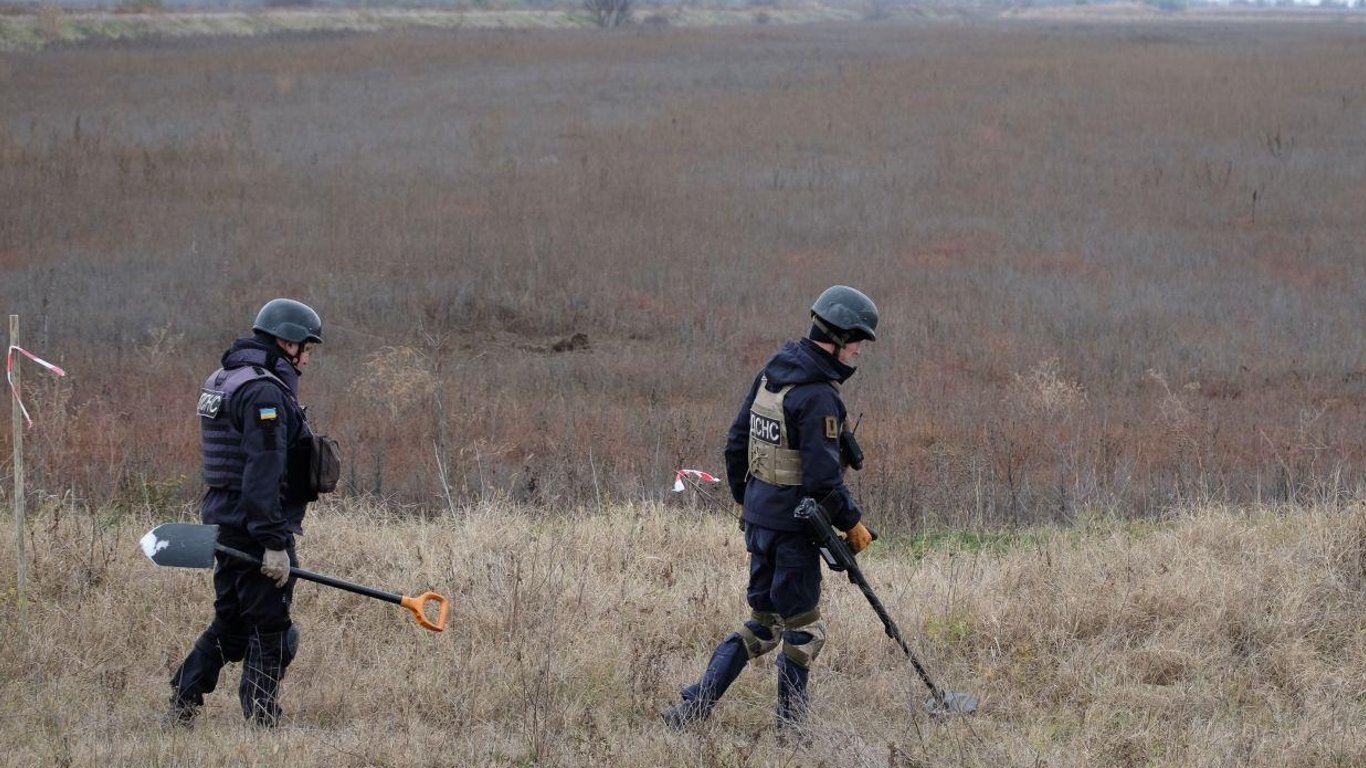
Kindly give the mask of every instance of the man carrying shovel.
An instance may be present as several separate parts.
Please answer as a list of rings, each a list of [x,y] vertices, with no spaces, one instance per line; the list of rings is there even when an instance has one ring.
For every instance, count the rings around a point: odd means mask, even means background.
[[[320,316],[303,302],[278,298],[265,304],[256,315],[252,336],[237,339],[223,356],[220,368],[206,378],[198,403],[204,478],[208,487],[201,505],[202,522],[218,526],[218,541],[261,560],[259,565],[218,552],[214,572],[214,618],[170,680],[173,691],[163,726],[190,725],[207,694],[215,690],[222,666],[229,662],[245,662],[238,691],[243,713],[249,723],[267,727],[277,724],[282,714],[278,702],[279,683],[297,650],[298,632],[291,621],[290,608],[295,580],[288,569],[297,563],[293,536],[301,532],[307,502],[317,498],[307,479],[311,433],[297,398],[298,379],[309,360],[311,348],[322,341]]]

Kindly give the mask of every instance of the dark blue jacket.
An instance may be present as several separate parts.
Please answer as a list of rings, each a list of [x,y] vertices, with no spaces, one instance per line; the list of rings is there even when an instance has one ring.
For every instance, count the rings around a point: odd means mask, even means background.
[[[303,412],[297,403],[298,372],[269,339],[251,337],[237,339],[222,358],[222,367],[229,370],[250,364],[264,368],[287,386],[288,393],[277,382],[262,378],[244,384],[224,407],[229,409],[228,416],[241,434],[241,447],[246,456],[239,489],[208,488],[201,506],[201,518],[204,523],[223,526],[229,535],[244,532],[267,549],[284,550],[292,534],[301,533],[306,504],[288,501],[285,496],[289,448],[308,434]],[[265,410],[275,417],[267,420],[260,417]]]
[[[852,527],[861,519],[861,512],[844,482],[838,438],[831,439],[826,436],[826,417],[834,416],[842,426],[847,414],[837,386],[854,374],[855,368],[844,364],[807,338],[787,342],[767,363],[752,385],[729,432],[725,452],[727,475],[733,498],[744,505],[745,522],[774,530],[799,531],[804,528],[792,514],[805,495],[824,502],[833,524],[842,531]],[[750,411],[759,383],[765,375],[769,390],[776,392],[788,384],[794,385],[784,398],[783,409],[791,448],[800,451],[803,484],[799,486],[776,486],[749,476],[748,458]]]

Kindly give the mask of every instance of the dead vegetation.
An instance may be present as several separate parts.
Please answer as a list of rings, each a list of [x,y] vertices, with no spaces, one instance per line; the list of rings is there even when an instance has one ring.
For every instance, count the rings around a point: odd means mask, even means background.
[[[204,373],[265,297],[299,294],[324,311],[329,338],[302,384],[316,421],[348,451],[348,490],[418,507],[451,496],[460,504],[507,495],[552,510],[593,500],[659,498],[679,465],[719,471],[721,435],[750,376],[782,339],[805,332],[804,306],[827,284],[866,286],[885,312],[886,331],[847,390],[870,461],[856,488],[877,515],[915,525],[1007,525],[1082,519],[1099,509],[1136,517],[1199,501],[1346,503],[1363,480],[1363,341],[1362,170],[1353,159],[1366,131],[1366,47],[1356,26],[1169,24],[1147,26],[885,25],[498,33],[482,30],[77,48],[3,57],[0,72],[0,296],[23,320],[29,342],[72,374],[57,382],[26,376],[40,419],[32,434],[31,486],[98,502],[196,475],[194,421],[184,416]]]
[[[1344,766],[1361,764],[1366,649],[1360,627],[1366,611],[1366,511],[1323,508],[1189,509],[1160,524],[1098,519],[1067,529],[1028,529],[985,548],[966,538],[942,538],[917,561],[914,542],[890,535],[863,559],[869,577],[936,679],[982,696],[983,710],[970,720],[935,722],[919,712],[924,691],[853,586],[832,577],[825,586],[831,637],[814,680],[816,738],[806,750],[777,743],[771,728],[773,669],[763,662],[746,671],[707,726],[681,737],[663,729],[654,714],[702,667],[714,641],[743,615],[744,548],[732,522],[721,516],[647,504],[546,518],[537,510],[488,503],[425,521],[381,506],[350,503],[317,509],[299,551],[307,567],[398,592],[437,588],[453,600],[446,633],[425,633],[395,606],[308,584],[299,586],[296,613],[305,641],[284,689],[289,726],[265,735],[243,727],[233,699],[234,667],[193,734],[162,734],[155,726],[172,668],[209,615],[208,572],[156,569],[139,552],[135,540],[162,517],[67,507],[40,512],[32,522],[30,596],[22,624],[11,591],[0,598],[0,699],[4,765],[369,766],[373,765],[754,766],[795,763],[852,766]],[[12,538],[0,538],[0,575],[14,573]],[[108,552],[88,571],[71,566],[89,551]]]

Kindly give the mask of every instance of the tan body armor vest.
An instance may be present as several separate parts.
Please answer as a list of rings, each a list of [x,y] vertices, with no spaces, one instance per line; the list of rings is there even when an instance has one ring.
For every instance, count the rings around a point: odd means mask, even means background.
[[[757,389],[750,414],[748,465],[750,475],[770,484],[780,486],[799,486],[803,483],[800,452],[791,448],[783,410],[784,397],[792,389],[792,385],[787,385],[775,393],[767,389],[767,378],[763,377]]]

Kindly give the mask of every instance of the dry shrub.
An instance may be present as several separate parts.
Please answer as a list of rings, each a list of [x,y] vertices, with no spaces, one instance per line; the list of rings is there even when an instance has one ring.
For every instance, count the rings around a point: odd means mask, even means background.
[[[369,406],[387,411],[391,418],[397,418],[400,412],[412,407],[422,408],[437,391],[437,380],[426,357],[419,351],[411,347],[401,346],[397,347],[385,347],[375,352],[365,361],[363,375],[356,378],[350,386],[351,393],[360,396]]]
[[[1064,378],[1060,371],[1060,361],[1056,358],[1051,358],[1038,364],[1026,374],[1015,374],[1012,383],[1014,399],[1030,416],[1055,422],[1067,420],[1086,400],[1085,390],[1078,382]]]
[[[1178,440],[1189,440],[1189,433],[1194,417],[1188,404],[1188,399],[1200,390],[1199,382],[1188,382],[1175,392],[1168,383],[1166,376],[1160,371],[1149,369],[1146,374],[1147,378],[1161,387],[1162,393],[1158,408],[1162,426]]]
[[[173,325],[169,322],[165,325],[149,329],[147,344],[138,352],[144,362],[150,366],[157,367],[163,366],[169,358],[179,353],[185,337],[183,332],[178,333],[173,330]]]

